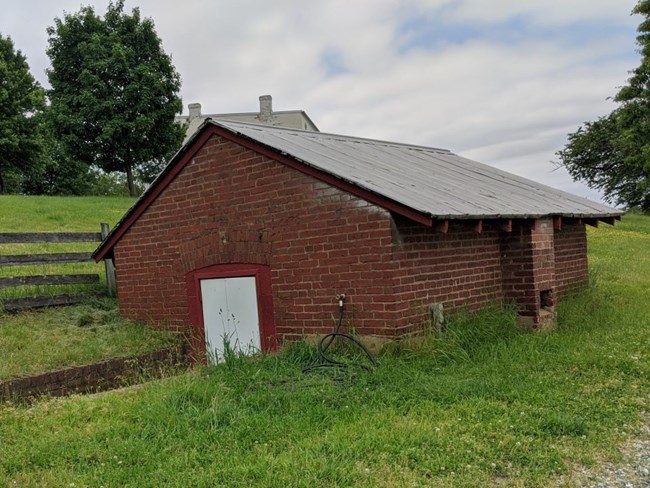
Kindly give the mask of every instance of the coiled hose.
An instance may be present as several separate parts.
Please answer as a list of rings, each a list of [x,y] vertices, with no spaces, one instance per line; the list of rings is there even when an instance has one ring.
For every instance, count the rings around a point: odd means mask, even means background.
[[[345,369],[353,367],[363,369],[370,373],[378,366],[376,359],[365,346],[355,337],[345,332],[341,332],[344,315],[344,307],[345,295],[338,295],[337,298],[339,302],[339,319],[333,331],[322,337],[318,344],[318,358],[314,364],[303,368],[302,372],[306,374],[320,369],[331,368]],[[341,338],[354,344],[363,352],[369,363],[353,361],[346,362],[334,359],[327,355],[327,351],[337,338]]]

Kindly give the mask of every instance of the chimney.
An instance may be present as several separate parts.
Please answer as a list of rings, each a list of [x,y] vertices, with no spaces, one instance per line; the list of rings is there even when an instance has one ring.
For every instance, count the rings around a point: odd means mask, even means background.
[[[267,122],[271,119],[273,111],[272,108],[272,99],[271,95],[263,95],[259,97],[260,109],[259,118],[261,122]]]
[[[188,119],[191,120],[196,118],[201,117],[201,104],[199,103],[192,103],[188,105],[189,112]]]

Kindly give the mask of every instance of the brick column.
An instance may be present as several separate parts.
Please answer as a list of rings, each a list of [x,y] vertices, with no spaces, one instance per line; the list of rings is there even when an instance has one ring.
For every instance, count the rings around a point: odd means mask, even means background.
[[[522,322],[533,328],[538,328],[553,324],[555,317],[555,270],[554,231],[552,219],[546,218],[525,223],[515,228],[512,233],[503,237],[501,243],[501,255],[503,274],[503,292],[505,300],[514,303],[518,308]]]

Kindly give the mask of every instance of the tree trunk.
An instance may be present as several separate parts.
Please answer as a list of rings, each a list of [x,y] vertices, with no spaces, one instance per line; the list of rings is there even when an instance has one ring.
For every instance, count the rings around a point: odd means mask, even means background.
[[[132,165],[128,164],[127,163],[126,168],[127,182],[129,193],[131,197],[137,197],[138,195],[135,186],[133,178],[133,172]]]
[[[4,181],[2,177],[2,174],[0,174],[0,194],[4,194]]]

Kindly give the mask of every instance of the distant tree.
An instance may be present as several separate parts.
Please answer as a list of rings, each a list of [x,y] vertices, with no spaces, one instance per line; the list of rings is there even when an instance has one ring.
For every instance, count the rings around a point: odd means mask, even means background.
[[[593,122],[587,122],[576,131],[568,136],[568,142],[564,149],[558,152],[559,163],[565,167],[574,179],[583,181],[590,187],[601,190],[609,202],[634,207],[639,207],[646,213],[650,212],[650,0],[640,0],[631,13],[645,17],[638,28],[637,42],[642,56],[640,65],[632,71],[626,85],[621,88],[613,99],[620,104],[612,113]]]
[[[174,122],[174,116],[182,110],[182,103],[179,97],[180,78],[167,54],[163,50],[151,18],[142,19],[137,8],[129,15],[124,12],[124,0],[109,3],[104,19],[97,16],[92,7],[83,7],[77,14],[65,14],[63,19],[56,18],[54,27],[48,28],[49,40],[48,54],[53,65],[47,72],[52,89],[48,92],[57,140],[61,143],[66,157],[90,166],[94,165],[107,172],[125,172],[129,193],[135,197],[137,193],[133,170],[138,166],[153,161],[163,161],[181,146],[184,128]]]
[[[42,125],[44,133],[44,140],[43,161],[37,174],[23,182],[22,191],[28,194],[63,195],[88,195],[92,193],[93,185],[92,174],[87,164],[67,157],[64,152],[62,145],[52,137],[52,133],[48,129],[48,123]]]
[[[29,68],[25,57],[20,51],[16,51],[11,38],[0,35],[0,193],[6,192],[5,176],[10,176],[11,181],[17,182],[12,186],[15,190],[24,175],[33,172],[36,166],[40,164],[41,148],[37,114],[44,108],[45,99],[43,90],[29,72]]]
[[[568,136],[568,142],[564,149],[557,153],[562,163],[574,179],[584,181],[591,187],[602,191],[607,201],[615,204],[650,209],[650,204],[647,200],[649,195],[647,185],[650,169],[645,167],[639,155],[627,153],[624,146],[622,124],[620,118],[621,110],[615,110],[609,115],[592,122],[587,122],[576,131]]]

